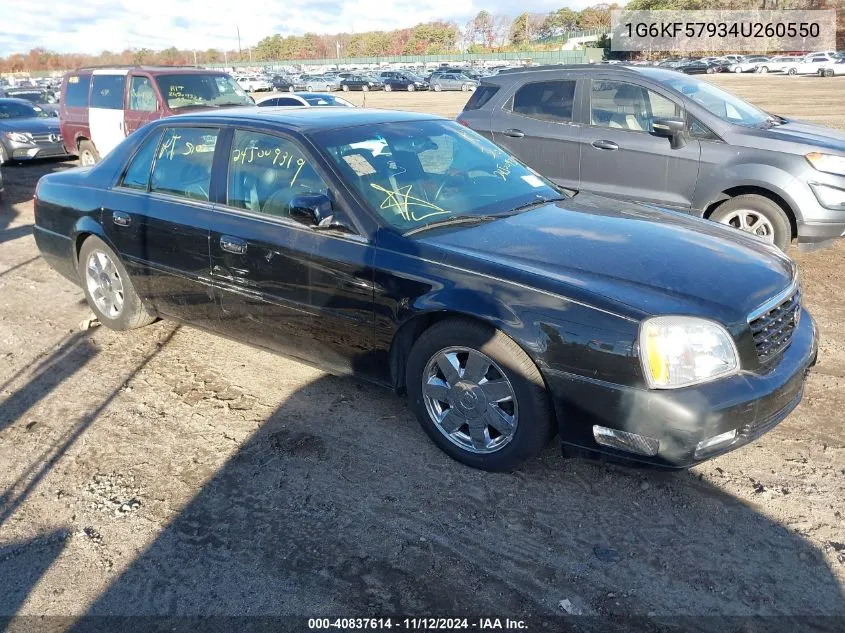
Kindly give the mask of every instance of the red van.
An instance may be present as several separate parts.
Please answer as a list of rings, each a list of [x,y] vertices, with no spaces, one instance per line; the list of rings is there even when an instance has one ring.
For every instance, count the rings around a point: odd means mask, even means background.
[[[131,66],[133,67],[83,68],[65,74],[61,83],[59,118],[65,147],[68,152],[79,156],[82,166],[95,164],[130,134],[150,121],[195,109],[200,109],[246,105],[251,107],[255,103],[228,73],[193,67],[165,67]]]

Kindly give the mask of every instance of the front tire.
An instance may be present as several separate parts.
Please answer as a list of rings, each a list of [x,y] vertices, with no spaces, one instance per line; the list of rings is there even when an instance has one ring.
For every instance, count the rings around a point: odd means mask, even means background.
[[[84,241],[80,250],[78,268],[87,302],[101,323],[112,330],[122,331],[138,328],[153,322],[156,317],[147,311],[136,292],[127,272],[114,251],[102,240],[95,236],[90,236]]]
[[[760,68],[759,66],[758,72],[762,74],[767,74],[769,70],[767,66],[761,66]]]
[[[101,158],[96,148],[92,142],[87,140],[83,140],[79,144],[78,148],[79,152],[79,160],[81,166],[91,166],[100,162]]]
[[[414,84],[409,84],[407,87],[407,91],[411,92],[415,91],[415,87]]]
[[[790,221],[786,214],[778,204],[766,197],[755,194],[747,194],[734,197],[721,204],[711,215],[710,219],[756,235],[785,251],[791,242],[792,236]]]
[[[347,92],[350,90],[349,86],[347,85],[343,85],[342,87],[342,91]]]
[[[790,68],[788,71],[788,75],[797,75],[797,69],[795,68]]]
[[[406,385],[410,406],[429,438],[452,458],[466,465],[489,471],[509,471],[538,455],[551,439],[554,427],[550,404],[543,380],[536,365],[518,344],[499,330],[468,319],[454,318],[439,322],[421,335],[410,352],[406,370]]]
[[[391,84],[385,84],[384,89],[386,92],[390,92],[392,91],[392,87]]]
[[[834,75],[835,74],[833,69],[825,69],[824,72],[824,77],[833,77]]]
[[[442,91],[442,87],[438,84],[435,84],[433,88],[434,90],[434,91],[438,92]]]
[[[362,91],[364,92],[368,92],[369,90],[369,86],[365,85],[362,86]]]

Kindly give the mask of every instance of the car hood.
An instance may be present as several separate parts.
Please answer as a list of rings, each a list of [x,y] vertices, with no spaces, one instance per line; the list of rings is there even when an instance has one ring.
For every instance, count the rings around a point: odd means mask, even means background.
[[[13,132],[37,134],[48,133],[59,134],[59,121],[55,118],[14,118],[10,119],[4,119],[0,120],[0,130]]]
[[[669,211],[582,193],[568,200],[547,204],[517,215],[468,227],[457,226],[421,235],[419,241],[442,250],[441,262],[458,266],[472,264],[463,258],[486,260],[497,270],[495,275],[639,318],[655,314],[690,314],[716,319],[727,325],[744,324],[750,312],[789,286],[795,276],[792,262],[773,247],[752,236],[718,224]]]
[[[798,121],[790,120],[784,124],[765,129],[752,128],[753,135],[782,142],[793,143],[803,146],[802,152],[808,145],[810,150],[820,148],[833,151],[845,155],[845,132],[822,126]]]

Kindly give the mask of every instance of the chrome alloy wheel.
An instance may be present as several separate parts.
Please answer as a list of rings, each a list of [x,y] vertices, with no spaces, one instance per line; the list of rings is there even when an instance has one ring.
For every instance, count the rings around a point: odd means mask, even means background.
[[[89,293],[99,311],[110,318],[118,318],[122,311],[124,303],[124,290],[119,271],[109,255],[99,250],[93,250],[86,261],[86,282]]]
[[[771,221],[760,213],[756,211],[745,209],[740,209],[730,213],[719,221],[722,223],[755,235],[763,239],[769,243],[774,243],[774,235],[775,231]]]
[[[498,364],[481,352],[466,347],[449,347],[434,354],[427,364],[422,379],[422,391],[427,412],[439,431],[456,446],[472,453],[483,454],[496,452],[508,444],[514,437],[518,422],[518,405],[515,392],[510,382]]]

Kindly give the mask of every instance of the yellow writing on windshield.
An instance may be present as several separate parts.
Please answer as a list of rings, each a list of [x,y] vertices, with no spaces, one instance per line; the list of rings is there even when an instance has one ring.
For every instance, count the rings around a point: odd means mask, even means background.
[[[381,209],[392,209],[407,222],[419,222],[430,217],[438,215],[449,214],[449,212],[434,204],[420,198],[410,195],[413,185],[401,186],[395,191],[389,190],[377,184],[371,183],[371,187],[387,195],[380,206]],[[418,209],[429,209],[429,213],[418,213]]]
[[[511,172],[511,167],[518,165],[520,164],[516,159],[512,157],[508,157],[503,163],[498,164],[494,172],[497,175],[502,178],[502,180],[506,181]]]

